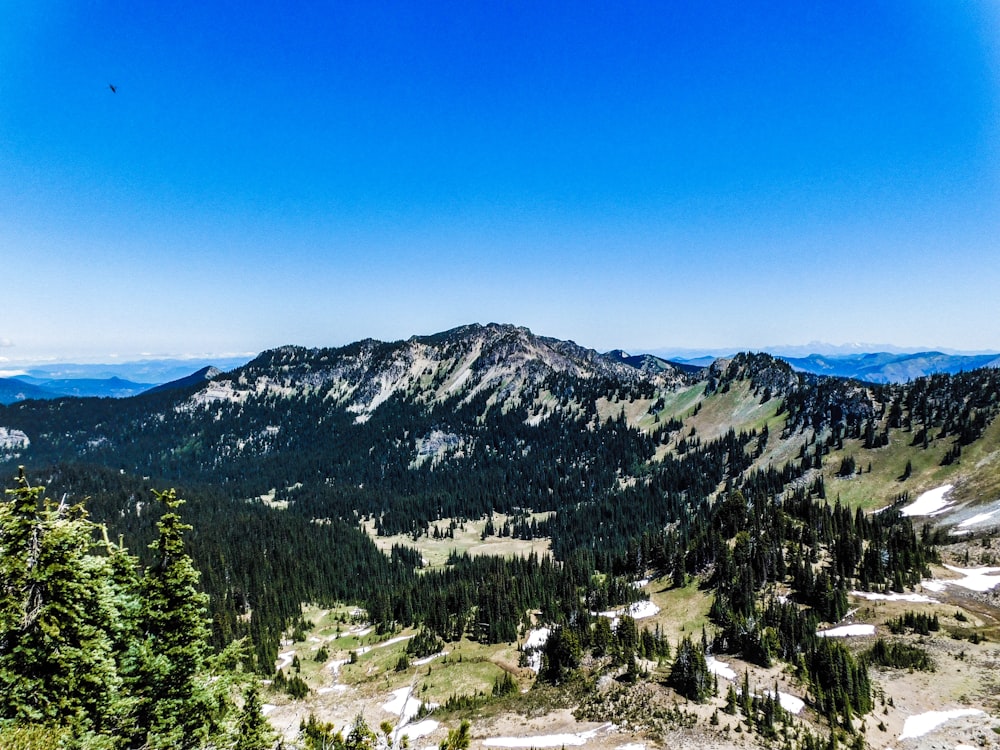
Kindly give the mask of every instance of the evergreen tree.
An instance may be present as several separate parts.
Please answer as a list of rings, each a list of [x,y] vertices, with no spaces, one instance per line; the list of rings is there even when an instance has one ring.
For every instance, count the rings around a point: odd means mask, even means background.
[[[470,744],[470,723],[466,720],[462,720],[460,727],[456,730],[449,730],[448,735],[439,745],[439,750],[467,750]]]
[[[676,655],[669,678],[669,684],[679,693],[685,697],[696,702],[703,702],[711,695],[713,688],[713,682],[711,674],[708,668],[704,653],[700,647],[692,642],[690,636],[686,636],[678,645]]]
[[[268,750],[272,747],[274,739],[274,733],[263,714],[257,685],[253,684],[246,693],[244,706],[237,723],[237,735],[234,750]]]
[[[24,723],[47,723],[68,728],[73,735],[112,731],[121,717],[121,683],[111,634],[120,635],[123,624],[116,580],[112,579],[110,558],[93,554],[97,527],[87,519],[83,509],[43,500],[44,487],[30,487],[22,469],[14,490],[5,490],[10,500],[0,505],[0,692],[0,719],[11,719]]]
[[[140,640],[137,647],[135,676],[133,688],[138,700],[135,715],[135,740],[146,743],[150,748],[192,748],[202,746],[218,728],[217,706],[208,688],[208,679],[204,671],[208,649],[207,595],[198,590],[199,575],[184,547],[183,533],[192,527],[182,522],[177,510],[184,500],[177,498],[173,489],[155,495],[167,507],[157,525],[159,537],[151,546],[156,556],[155,563],[146,570],[140,585],[141,609],[139,616]]]

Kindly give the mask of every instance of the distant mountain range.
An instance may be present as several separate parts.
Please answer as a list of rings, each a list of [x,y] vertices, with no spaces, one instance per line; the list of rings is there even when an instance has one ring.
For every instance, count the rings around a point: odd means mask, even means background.
[[[926,352],[906,354],[897,354],[882,352],[837,356],[811,355],[799,358],[783,357],[787,362],[800,371],[823,375],[832,375],[879,383],[900,383],[935,374],[952,374],[987,367],[1000,367],[1000,354],[965,355],[947,354],[939,352]]]
[[[192,386],[246,364],[250,357],[227,357],[214,360],[155,360],[110,364],[53,364],[28,368],[14,376],[0,379],[0,405],[30,399],[52,399],[66,397],[100,397],[123,398],[143,393]],[[900,383],[935,374],[953,374],[985,367],[1000,368],[1000,353],[979,354],[947,353],[938,351],[914,352],[901,351],[853,352],[853,346],[838,347],[818,346],[821,350],[836,353],[814,353],[792,356],[792,352],[806,347],[782,347],[768,353],[786,361],[797,371],[853,379],[874,383]],[[713,351],[699,356],[660,356],[650,353],[632,354],[616,348],[601,356],[607,362],[625,365],[650,375],[677,372],[694,374],[721,358],[730,358],[738,352]],[[511,331],[524,330],[509,326],[500,326]],[[477,325],[455,330],[474,330]]]
[[[250,357],[235,358],[227,357],[210,362],[203,360],[153,360],[112,364],[54,364],[27,368],[15,375],[0,379],[0,404],[8,404],[31,399],[45,400],[67,397],[99,397],[122,398],[134,396],[145,392],[185,387],[198,383],[246,363]]]
[[[911,380],[936,374],[954,374],[984,367],[1000,367],[1000,354],[950,354],[937,351],[921,352],[887,352],[883,351],[848,354],[821,354],[813,353],[802,356],[793,356],[776,352],[769,353],[787,362],[798,371],[821,375],[837,376],[875,383],[904,383]],[[688,358],[668,357],[663,360],[687,369],[709,366],[718,357],[710,355]],[[733,357],[734,353],[718,355],[724,358]],[[625,354],[627,361],[636,359]]]

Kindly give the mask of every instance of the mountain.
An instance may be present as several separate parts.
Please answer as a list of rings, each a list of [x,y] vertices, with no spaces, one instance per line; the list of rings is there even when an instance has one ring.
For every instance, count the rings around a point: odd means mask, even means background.
[[[13,377],[0,379],[0,405],[28,399],[52,399],[66,397],[96,397],[127,398],[151,390],[184,387],[212,378],[224,371],[245,364],[249,358],[219,358],[217,365],[196,360],[150,360],[110,365],[100,364],[60,364],[32,367]],[[122,376],[143,377],[141,383]],[[191,367],[198,365],[202,366],[193,375]]]
[[[206,366],[187,376],[172,381],[146,389],[145,393],[155,393],[178,389],[183,389],[204,384],[206,381],[210,381],[223,373],[219,368],[212,366]]]
[[[986,367],[998,367],[1000,360],[996,354],[962,355],[936,352],[900,353],[878,352],[847,355],[826,355],[814,354],[804,357],[782,357],[794,367],[804,372],[850,378],[876,383],[901,383],[918,378],[941,373],[951,374]]]
[[[622,362],[630,366],[648,373],[655,373],[669,371],[678,371],[690,374],[696,373],[713,362],[714,358],[706,358],[701,362],[670,361],[651,354],[630,355],[622,350],[616,350],[606,352],[604,356],[613,360]]]
[[[8,404],[27,399],[38,399],[55,398],[60,395],[39,385],[27,382],[20,378],[0,378],[0,404]]]
[[[61,380],[96,379],[104,380],[116,377],[133,382],[157,385],[180,379],[201,368],[211,366],[227,371],[246,364],[253,355],[234,357],[149,359],[111,364],[66,363],[23,365],[23,373],[17,377],[35,384],[48,381]]]

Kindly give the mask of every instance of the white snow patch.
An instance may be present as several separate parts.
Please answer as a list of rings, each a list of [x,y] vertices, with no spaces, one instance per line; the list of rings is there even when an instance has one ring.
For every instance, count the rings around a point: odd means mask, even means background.
[[[617,628],[619,616],[626,614],[636,620],[652,616],[658,613],[660,609],[657,605],[648,600],[643,600],[635,602],[625,608],[592,613],[596,615],[602,616],[611,620],[611,628]]]
[[[938,600],[933,599],[925,595],[913,593],[904,594],[900,593],[893,593],[885,594],[874,592],[866,592],[854,590],[849,593],[854,596],[860,597],[872,601],[902,601],[916,603],[938,603]]]
[[[541,655],[540,650],[546,643],[551,631],[546,627],[535,629],[530,631],[523,647],[526,650],[532,651],[528,656],[528,667],[537,674],[540,670],[541,664]]]
[[[853,636],[874,635],[875,631],[875,626],[870,624],[853,624],[840,626],[824,631],[817,631],[817,637],[846,637]]]
[[[450,652],[444,651],[419,659],[415,660],[412,663],[413,665],[420,666],[424,665],[441,656],[448,654]]]
[[[399,717],[401,726],[405,724],[416,715],[420,708],[422,701],[411,696],[411,687],[405,687],[395,690],[390,694],[394,697],[381,707],[382,709]],[[427,703],[428,707],[436,707],[438,704]]]
[[[958,524],[958,529],[966,528],[987,521],[999,511],[994,509],[993,511],[981,513],[973,516]]]
[[[650,583],[650,578],[645,578],[632,582],[631,585],[635,588],[642,588]]]
[[[926,589],[936,592],[942,592],[948,584],[978,592],[984,592],[992,589],[1000,585],[1000,567],[986,567],[965,569],[945,564],[946,568],[963,576],[957,579],[938,579],[924,580],[921,585]]]
[[[903,508],[901,512],[903,516],[931,516],[939,514],[953,504],[945,499],[945,495],[954,487],[950,483],[940,487],[924,492],[911,504]]]
[[[410,635],[407,635],[405,636],[400,636],[392,638],[378,644],[377,645],[378,648],[386,647],[393,644],[408,640],[414,636]]]
[[[642,743],[628,743],[623,745],[617,746],[615,750],[645,750],[646,746]]]
[[[524,648],[538,648],[542,646],[546,643],[551,631],[548,627],[544,627],[542,628],[534,629],[530,631],[524,644]]]
[[[426,719],[416,723],[403,726],[397,729],[395,733],[400,736],[407,735],[411,741],[428,735],[434,732],[439,727],[439,722],[431,719]]]
[[[908,717],[905,721],[903,731],[899,738],[901,740],[920,737],[925,735],[941,725],[953,719],[969,716],[984,714],[985,712],[979,709],[954,709],[949,711],[932,711]]]
[[[729,664],[718,660],[713,656],[706,656],[706,662],[708,670],[712,673],[731,681],[736,679],[736,674]]]
[[[805,702],[801,698],[781,691],[779,691],[778,694],[779,703],[783,709],[793,714],[797,715],[802,711],[805,706]]]
[[[283,669],[291,664],[296,654],[294,650],[280,653],[276,662],[275,671]]]
[[[487,746],[513,748],[544,748],[564,746],[581,746],[597,735],[597,730],[589,730],[584,732],[574,733],[566,733],[547,735],[540,735],[525,737],[504,737],[490,738],[483,740],[483,745]]]
[[[277,708],[277,706],[273,704],[268,704],[266,703],[261,705],[261,714],[266,715]]]
[[[627,608],[626,613],[634,619],[640,619],[653,616],[659,612],[660,608],[655,604],[648,600],[634,602]]]

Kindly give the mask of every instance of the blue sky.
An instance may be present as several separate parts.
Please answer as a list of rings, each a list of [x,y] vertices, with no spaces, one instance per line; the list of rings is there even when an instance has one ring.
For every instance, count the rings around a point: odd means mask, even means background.
[[[511,322],[599,349],[757,348],[822,340],[1000,351],[1000,14],[995,3],[903,2],[410,3],[332,2],[91,3],[0,0],[0,255],[6,275],[0,319],[0,359],[113,359],[139,356],[252,352],[287,343],[336,346],[367,336],[393,340],[473,322]]]

